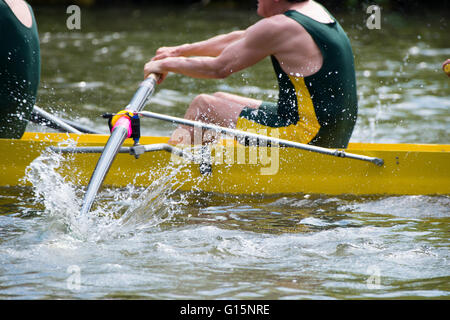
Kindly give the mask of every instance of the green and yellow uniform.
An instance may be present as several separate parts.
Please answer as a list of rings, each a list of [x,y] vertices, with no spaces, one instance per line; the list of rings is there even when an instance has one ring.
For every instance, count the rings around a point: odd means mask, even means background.
[[[339,23],[333,18],[334,22],[326,24],[315,20],[294,10],[283,13],[288,17],[300,23],[312,37],[323,55],[323,64],[320,70],[311,76],[303,77],[297,73],[289,75],[283,71],[275,56],[270,57],[278,80],[279,88],[278,103],[263,102],[261,106],[257,109],[247,107],[243,109],[237,122],[236,128],[240,130],[252,130],[262,134],[269,134],[274,127],[278,129],[279,138],[325,147],[336,148],[344,148],[348,145],[357,117],[357,104],[356,81],[353,55],[349,39]]]
[[[1,41],[0,50],[0,138],[21,138],[24,132],[34,106],[38,87],[40,79],[40,50],[38,33],[35,19],[31,7],[29,6],[33,21],[32,27],[28,28],[20,22],[7,4],[2,0],[0,0],[0,37]]]

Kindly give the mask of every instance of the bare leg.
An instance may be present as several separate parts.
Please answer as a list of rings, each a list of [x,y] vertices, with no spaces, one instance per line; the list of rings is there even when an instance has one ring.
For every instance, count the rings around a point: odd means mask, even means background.
[[[262,101],[257,100],[226,93],[218,92],[212,95],[203,94],[199,95],[193,100],[184,117],[186,119],[214,124],[225,127],[233,128],[235,127],[239,116],[244,107],[258,108]],[[194,128],[180,125],[172,134],[169,143],[172,144],[186,143],[186,141],[194,141]],[[209,141],[202,141],[204,143],[214,140],[215,135],[210,132],[207,134],[202,136],[202,140],[206,138]]]
[[[252,108],[257,108],[261,105],[262,101],[260,100],[244,97],[238,95],[222,92],[218,92],[214,93],[214,96],[225,99],[231,101],[241,104],[245,104],[245,106]]]

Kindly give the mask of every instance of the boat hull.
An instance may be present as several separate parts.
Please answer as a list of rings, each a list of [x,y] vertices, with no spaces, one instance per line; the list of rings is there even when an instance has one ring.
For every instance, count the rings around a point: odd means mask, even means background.
[[[165,151],[160,151],[142,154],[138,159],[128,154],[118,154],[104,182],[104,186],[123,187],[129,184],[139,186],[147,186],[154,180],[168,174],[174,168],[179,168],[175,178],[180,181],[180,190],[198,189],[208,192],[235,194],[290,194],[294,193],[335,195],[342,194],[367,195],[371,194],[388,195],[423,195],[450,194],[450,145],[392,144],[351,143],[345,151],[384,159],[384,165],[379,167],[371,163],[350,159],[334,157],[291,148],[282,148],[244,147],[231,140],[226,140],[213,148],[211,155],[212,163],[210,174],[201,174],[198,163],[189,163]],[[27,132],[20,140],[0,139],[0,148],[2,156],[0,160],[0,186],[25,186],[31,184],[24,179],[26,168],[50,146],[54,146],[68,140],[76,142],[77,146],[105,146],[108,135],[83,135],[59,133],[35,133]],[[69,178],[72,183],[87,185],[97,162],[100,154],[67,154],[58,171],[61,175]],[[167,143],[168,137],[141,137],[141,144]],[[131,146],[132,140],[128,138],[124,145]]]

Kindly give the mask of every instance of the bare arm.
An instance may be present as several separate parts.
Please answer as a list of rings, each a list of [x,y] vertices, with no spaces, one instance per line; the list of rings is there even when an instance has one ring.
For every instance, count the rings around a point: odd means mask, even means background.
[[[264,19],[246,30],[239,39],[231,42],[221,50],[220,54],[216,57],[170,57],[160,60],[153,60],[146,64],[144,71],[145,76],[153,72],[165,75],[169,72],[173,72],[196,78],[224,78],[234,73],[253,65],[269,55],[274,53],[279,37],[277,37],[276,24],[272,23],[270,19]]]
[[[155,56],[152,60],[160,60],[169,57],[174,57],[183,56],[187,57],[192,56],[210,56],[215,57],[219,55],[224,49],[226,47],[233,42],[238,40],[243,37],[245,31],[234,31],[227,34],[219,35],[214,37],[207,40],[202,41],[193,43],[184,44],[179,46],[171,47],[163,47],[158,49]]]

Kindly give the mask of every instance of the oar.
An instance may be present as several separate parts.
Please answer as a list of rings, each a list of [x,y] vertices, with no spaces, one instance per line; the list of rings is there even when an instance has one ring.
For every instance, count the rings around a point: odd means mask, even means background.
[[[34,106],[32,113],[31,121],[37,123],[37,124],[46,125],[48,125],[44,122],[47,121],[51,124],[51,127],[55,129],[62,130],[65,132],[79,134],[83,133],[81,131],[66,123],[62,120],[56,117],[45,111],[37,106]]]
[[[40,125],[46,126],[60,131],[78,134],[84,133],[91,134],[101,134],[101,132],[94,130],[75,122],[57,117],[47,112],[39,107],[35,105],[33,109],[32,114],[30,121]]]
[[[105,147],[99,159],[89,182],[81,210],[81,214],[87,214],[90,210],[97,194],[110,168],[112,163],[126,138],[131,135],[130,128],[130,119],[124,116],[119,119],[114,127]],[[133,114],[142,111],[147,101],[154,91],[159,76],[155,74],[150,74],[140,85],[129,104],[125,109],[127,111]]]
[[[214,130],[218,132],[236,137],[246,138],[264,141],[267,143],[275,144],[280,146],[289,147],[305,150],[312,152],[333,156],[371,162],[381,167],[384,163],[383,159],[361,155],[349,153],[341,150],[325,148],[276,138],[257,134],[219,126],[175,117],[146,111],[142,111],[137,114],[142,115],[142,116],[165,121],[188,126]]]

